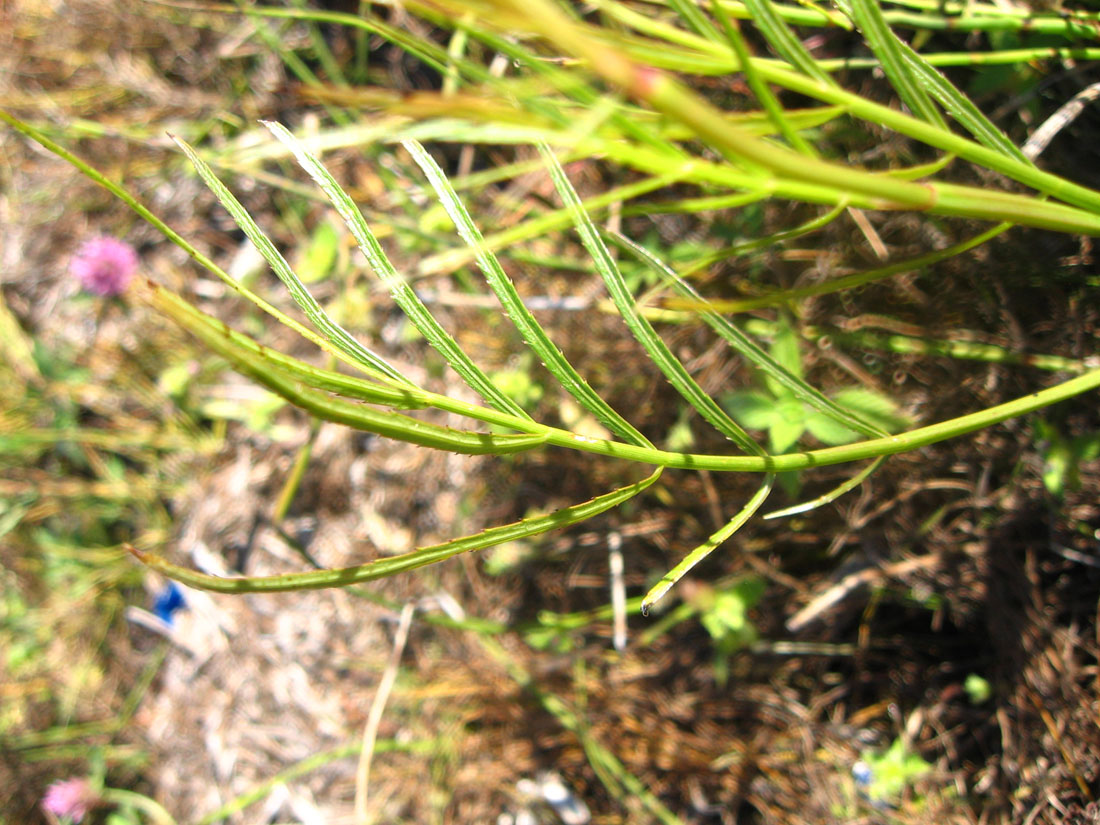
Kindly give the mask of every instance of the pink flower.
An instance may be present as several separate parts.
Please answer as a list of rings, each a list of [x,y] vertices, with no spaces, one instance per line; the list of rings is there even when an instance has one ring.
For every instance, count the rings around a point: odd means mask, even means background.
[[[70,271],[81,283],[85,290],[103,296],[111,296],[121,294],[127,287],[133,278],[138,265],[138,255],[129,244],[111,237],[100,237],[84,242],[71,261]]]
[[[51,784],[42,800],[41,804],[44,810],[60,818],[69,820],[75,823],[81,822],[86,815],[99,801],[99,797],[88,780],[79,778],[60,781]]]

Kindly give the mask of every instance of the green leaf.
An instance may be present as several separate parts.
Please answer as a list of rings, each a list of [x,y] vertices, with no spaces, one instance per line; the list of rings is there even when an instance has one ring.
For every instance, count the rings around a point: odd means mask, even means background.
[[[883,755],[865,754],[864,759],[872,771],[872,781],[868,789],[868,795],[874,800],[892,802],[898,799],[905,788],[933,770],[933,766],[927,762],[918,754],[908,750],[900,738],[895,740]]]
[[[790,323],[784,319],[776,325],[776,332],[769,348],[772,359],[797,380],[803,380],[803,373],[799,337]],[[791,397],[792,393],[785,383],[780,382],[772,374],[765,374],[765,382],[770,392],[777,398]]]
[[[643,616],[648,615],[649,609],[663,597],[683,576],[735,533],[759,508],[770,494],[775,476],[770,473],[765,476],[760,487],[739,512],[725,525],[708,538],[705,542],[688,553],[681,561],[650,589],[642,601],[641,610]]]
[[[640,312],[622,274],[591,220],[553,152],[546,145],[540,145],[540,152],[547,163],[559,194],[572,214],[583,243],[605,283],[612,300],[628,328],[676,390],[716,429],[747,452],[760,456],[765,454],[763,449],[699,386]]]
[[[229,360],[238,371],[252,378],[279,396],[319,418],[399,440],[466,454],[502,454],[530,449],[544,444],[547,436],[544,429],[535,427],[541,434],[519,436],[490,434],[447,428],[390,411],[381,411],[367,405],[333,397],[303,382],[300,377],[311,373],[306,369],[285,369],[281,363],[294,364],[293,359],[277,360],[267,348],[260,347],[221,323],[202,314],[168,291],[160,287],[136,285],[132,288],[187,329],[211,349]],[[522,428],[527,421],[509,416],[509,424]],[[382,387],[383,392],[404,394],[395,388]],[[422,391],[409,390],[414,396]]]
[[[733,416],[746,428],[760,430],[768,430],[777,412],[777,404],[774,398],[759,390],[742,390],[723,394],[722,401]]]
[[[986,679],[975,673],[970,673],[966,678],[964,684],[964,688],[972,705],[978,705],[983,704],[991,698],[993,692],[992,687]]]
[[[897,405],[888,397],[869,389],[857,387],[851,387],[834,393],[833,400],[850,413],[869,424],[889,432],[894,432],[908,424],[909,419],[897,411]],[[806,427],[814,436],[827,445],[834,446],[851,443],[858,438],[858,433],[817,411],[807,416]]]
[[[894,432],[910,424],[910,419],[899,412],[896,403],[888,397],[875,391],[859,387],[853,387],[838,391],[832,395],[836,403],[863,419],[889,432]]]
[[[916,116],[925,121],[945,129],[946,125],[942,116],[931,99],[926,88],[917,82],[916,70],[913,64],[907,60],[901,42],[889,27],[877,0],[851,0],[851,12],[868,45],[879,59],[882,69],[902,100]]]
[[[836,81],[821,68],[802,42],[777,12],[775,5],[769,0],[745,0],[745,5],[750,12],[753,21],[762,34],[781,57],[804,74],[822,84],[836,86]]]
[[[217,577],[173,564],[156,555],[128,548],[139,560],[166,576],[196,588],[228,593],[293,591],[337,587],[383,578],[439,562],[459,554],[529,537],[583,521],[608,510],[634,497],[654,483],[661,475],[663,469],[659,468],[646,478],[585,502],[547,514],[488,529],[476,534],[349,568],[318,570],[263,577]]]
[[[321,333],[336,347],[372,373],[407,386],[411,385],[409,379],[387,363],[383,358],[366,348],[330,317],[309,292],[290,266],[244,207],[197,154],[190,145],[176,137],[177,144],[187,156],[206,185],[211,190],[267,261],[295,300]]]
[[[596,393],[575,369],[526,307],[494,254],[484,247],[483,237],[443,172],[423,147],[415,141],[404,141],[403,145],[424,172],[462,237],[474,252],[477,261],[490,287],[498,297],[508,318],[519,331],[527,344],[570,395],[609,429],[631,443],[641,446],[651,446],[647,439],[631,424]]]
[[[814,411],[808,414],[805,420],[805,429],[821,442],[827,445],[832,446],[847,444],[855,441],[858,437],[857,433],[823,414]]]
[[[774,408],[775,412],[768,427],[770,451],[774,454],[782,454],[788,452],[796,443],[806,429],[806,409],[801,402],[793,398],[787,398],[779,401]]]
[[[522,418],[531,418],[520,406],[503,394],[461,348],[451,335],[438,322],[407,282],[392,265],[355,204],[316,157],[284,127],[277,123],[264,122],[272,134],[292,151],[298,163],[322,189],[349,229],[372,268],[389,290],[393,298],[409,319],[463,380],[492,406],[497,409]]]
[[[327,220],[319,223],[314,232],[295,269],[302,282],[307,284],[323,280],[331,274],[337,261],[340,237],[336,227]]]
[[[606,233],[616,244],[630,252],[660,273],[667,283],[681,296],[701,305],[700,317],[735,350],[766,374],[814,409],[821,411],[848,425],[869,437],[883,436],[887,433],[856,418],[797,375],[787,370],[743,332],[711,308],[706,300],[691,285],[648,250],[616,233]]]

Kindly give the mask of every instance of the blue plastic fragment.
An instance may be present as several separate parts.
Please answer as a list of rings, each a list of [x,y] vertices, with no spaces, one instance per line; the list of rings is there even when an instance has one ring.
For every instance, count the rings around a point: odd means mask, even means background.
[[[873,780],[873,773],[871,767],[865,762],[861,760],[855,763],[852,768],[852,775],[857,785],[863,788],[869,787]]]
[[[175,612],[186,607],[186,602],[182,591],[175,582],[169,581],[156,597],[153,608],[154,615],[170,625],[173,623],[173,616]]]

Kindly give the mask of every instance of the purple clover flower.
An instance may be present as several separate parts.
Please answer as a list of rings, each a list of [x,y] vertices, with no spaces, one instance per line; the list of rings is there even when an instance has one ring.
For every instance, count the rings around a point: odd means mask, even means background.
[[[50,785],[41,803],[43,809],[59,818],[68,820],[74,823],[80,823],[88,812],[99,803],[99,796],[87,779],[78,778],[55,782]]]
[[[138,257],[136,251],[129,244],[111,237],[98,237],[85,242],[77,251],[71,262],[70,271],[80,282],[85,290],[101,296],[115,296],[125,291],[135,275],[138,265]]]

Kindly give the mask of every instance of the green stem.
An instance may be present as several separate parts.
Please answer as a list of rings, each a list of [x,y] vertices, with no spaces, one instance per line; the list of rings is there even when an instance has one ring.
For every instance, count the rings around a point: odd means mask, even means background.
[[[813,468],[905,452],[993,425],[1048,406],[1100,387],[1100,368],[1057,385],[990,408],[897,435],[817,450],[762,458],[753,456],[719,456],[675,453],[592,439],[571,434],[564,444],[558,432],[552,430],[546,442],[606,456],[655,464],[669,468],[681,469],[752,472],[778,472]]]
[[[897,334],[881,335],[864,330],[849,332],[808,326],[802,333],[811,340],[829,339],[861,348],[907,354],[935,355],[959,359],[1027,366],[1054,372],[1084,373],[1088,367],[1080,360],[1051,355],[1015,352],[1000,346],[970,341],[930,339]]]
[[[980,429],[1061,401],[1100,387],[1100,368],[1047,389],[978,412],[900,434],[837,447],[779,456],[728,456],[673,453],[649,447],[587,437],[498,411],[413,388],[400,391],[404,396],[427,405],[529,434],[525,436],[500,436],[463,432],[433,425],[393,413],[386,413],[326,396],[301,384],[306,371],[296,377],[272,366],[250,352],[245,356],[229,346],[228,332],[203,336],[204,341],[271,389],[318,417],[376,432],[376,427],[385,425],[381,434],[418,444],[456,451],[494,452],[498,449],[523,450],[546,444],[669,468],[751,472],[777,472],[831,465],[903,452]],[[201,335],[203,331],[187,323],[186,327]],[[154,291],[153,295],[171,295],[163,289]],[[163,308],[170,303],[156,303]]]
[[[159,825],[177,825],[175,818],[157,802],[147,796],[131,791],[115,788],[106,788],[102,791],[101,798],[103,802],[112,805],[133,807],[147,815],[151,821]]]

